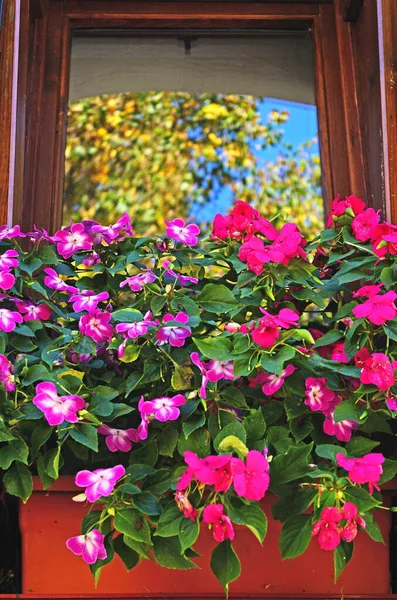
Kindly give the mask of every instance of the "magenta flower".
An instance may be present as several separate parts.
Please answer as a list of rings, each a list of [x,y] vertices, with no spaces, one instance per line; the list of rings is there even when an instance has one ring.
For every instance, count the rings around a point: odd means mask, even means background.
[[[340,544],[342,528],[340,524],[342,517],[341,511],[335,507],[325,507],[321,514],[321,519],[314,526],[312,530],[312,536],[318,536],[317,539],[320,546],[323,550],[333,551]]]
[[[68,301],[74,303],[73,306],[74,311],[79,312],[85,310],[91,312],[96,309],[99,302],[107,300],[109,296],[108,292],[100,292],[99,294],[95,294],[93,291],[87,290],[82,290],[76,295],[71,296]]]
[[[197,352],[193,352],[190,356],[192,363],[196,365],[200,370],[202,376],[202,380],[200,388],[200,396],[204,399],[206,399],[206,386],[209,380],[207,373],[207,364],[200,360],[200,356]]]
[[[362,485],[368,483],[369,490],[372,495],[374,488],[379,490],[379,488],[376,484],[378,483],[383,472],[382,464],[385,460],[384,456],[380,453],[370,453],[360,458],[347,458],[343,453],[338,453],[336,456],[337,464],[348,472],[348,476],[352,482]]]
[[[84,561],[88,564],[94,564],[99,559],[101,560],[107,558],[107,553],[104,544],[104,536],[98,529],[94,529],[86,534],[72,537],[67,540],[66,543],[67,548],[72,551],[76,555],[81,555]]]
[[[20,237],[25,237],[25,234],[21,232],[20,227],[19,225],[15,225],[14,227],[10,228],[6,225],[0,227],[0,240],[6,239],[10,239]]]
[[[331,359],[336,361],[342,364],[346,364],[350,361],[349,360],[345,352],[344,343],[345,342],[341,342],[334,345],[331,355]]]
[[[368,208],[363,212],[354,217],[352,223],[352,227],[353,233],[356,239],[360,241],[366,241],[370,239],[372,235],[372,231],[377,224],[379,223],[380,219],[380,215],[372,208]]]
[[[147,284],[153,283],[156,279],[155,274],[151,270],[147,270],[134,276],[129,277],[120,283],[120,288],[124,288],[127,284],[133,292],[140,292],[144,287]]]
[[[255,343],[262,347],[267,348],[273,346],[277,339],[279,338],[280,334],[278,326],[274,318],[270,315],[261,318],[258,325],[252,330],[252,338]]]
[[[0,288],[5,291],[11,289],[15,283],[16,279],[14,275],[8,271],[0,271]]]
[[[203,513],[203,522],[209,525],[212,525],[214,539],[218,542],[222,542],[227,539],[232,540],[234,539],[234,530],[230,519],[224,512],[224,508],[222,504],[211,504],[206,506],[205,507]]]
[[[333,200],[332,205],[332,210],[328,218],[327,227],[333,226],[334,220],[343,215],[347,212],[351,216],[356,216],[363,213],[366,207],[365,202],[353,195],[347,196],[344,200],[340,200],[340,194]]]
[[[289,329],[291,327],[296,327],[300,318],[299,314],[292,310],[288,308],[284,308],[280,310],[279,314],[274,316],[275,322],[281,327],[285,329]],[[267,313],[261,307],[261,311],[265,314]]]
[[[394,371],[397,367],[397,361],[390,362],[390,360],[386,354],[382,353],[374,353],[364,360],[363,364],[363,368],[360,375],[360,382],[366,384],[372,384],[384,391],[388,390],[395,382],[395,375]]]
[[[183,512],[185,518],[189,518],[191,521],[195,522],[198,516],[198,511],[191,503],[187,497],[183,492],[177,491],[175,494],[175,500],[177,504],[179,510]]]
[[[116,465],[115,467],[103,469],[98,469],[93,471],[83,470],[78,472],[75,479],[75,482],[77,486],[86,488],[85,495],[89,502],[94,502],[103,497],[107,497],[112,493],[117,481],[125,475],[125,468],[121,465]]]
[[[333,410],[326,418],[323,424],[323,430],[327,435],[334,436],[340,441],[345,442],[349,442],[351,438],[352,432],[353,430],[357,429],[359,425],[355,421],[349,420],[343,420],[337,423],[333,419]]]
[[[395,412],[397,411],[397,398],[393,396],[389,395],[387,395],[386,398],[386,404],[390,411]]]
[[[98,308],[89,313],[84,315],[80,318],[79,325],[79,329],[82,334],[92,338],[95,342],[99,343],[111,340],[113,335],[113,326],[109,324],[111,318],[111,314],[107,312],[101,312]]]
[[[356,538],[358,531],[358,525],[364,529],[366,528],[366,523],[362,517],[358,513],[358,508],[354,503],[350,502],[346,502],[341,511],[342,517],[346,522],[341,533],[341,537],[344,541],[348,542],[352,542]]]
[[[51,289],[54,289],[58,291],[65,291],[71,293],[78,292],[77,288],[69,285],[58,275],[54,269],[50,268],[47,268],[43,270],[47,274],[44,280],[44,284]]]
[[[281,388],[284,383],[285,378],[292,374],[296,369],[293,365],[288,365],[281,373],[280,375],[267,373],[263,373],[257,376],[261,378],[262,388],[263,393],[268,396],[272,396]]]
[[[263,453],[256,450],[252,450],[248,452],[245,463],[239,458],[232,458],[233,483],[234,488],[238,496],[242,496],[250,500],[258,501],[262,499],[269,486],[270,481],[269,472],[269,464]]]
[[[18,311],[23,315],[23,319],[25,322],[32,321],[37,321],[48,320],[51,316],[51,309],[45,304],[40,304],[36,305],[32,303],[26,302],[21,301],[16,299],[15,301]]]
[[[156,336],[157,340],[161,343],[165,343],[168,342],[171,346],[178,347],[184,347],[185,339],[191,335],[191,328],[185,325],[189,322],[189,316],[185,313],[179,312],[175,317],[168,313],[163,317],[163,325],[166,325],[162,327],[157,331]],[[174,322],[179,324],[176,325],[167,325]]]
[[[327,411],[330,407],[331,402],[335,399],[335,393],[326,386],[326,378],[307,378],[305,382],[306,388],[305,394],[306,398],[304,402],[312,411]]]
[[[12,249],[10,249],[6,251],[0,256],[0,270],[8,270],[12,268],[18,267],[19,263],[18,259],[19,255],[17,251]]]
[[[114,224],[109,226],[102,226],[98,224],[94,224],[91,228],[93,233],[100,233],[107,244],[111,244],[113,242],[117,242],[121,241],[127,237],[133,237],[133,232],[130,218],[127,212]]]
[[[137,430],[131,429],[124,430],[111,428],[107,425],[103,425],[98,428],[98,432],[106,436],[106,444],[109,450],[112,452],[120,451],[125,452],[129,452],[132,447],[132,442],[136,442],[140,441],[140,439]]]
[[[15,328],[17,323],[22,323],[23,319],[19,312],[13,311],[6,309],[0,309],[0,330],[8,332],[12,332]]]
[[[14,369],[12,363],[8,361],[8,359],[2,354],[0,354],[0,379],[3,384],[6,391],[14,391],[15,389]]]
[[[83,263],[84,265],[88,267],[92,267],[95,265],[99,264],[101,261],[99,254],[94,251],[91,255],[84,258]]]
[[[84,224],[79,223],[71,225],[70,230],[66,229],[62,229],[57,231],[53,239],[57,242],[57,251],[63,258],[68,259],[76,252],[80,250],[92,250],[93,240],[91,235],[85,232]]]
[[[155,321],[151,321],[152,315],[151,311],[148,311],[144,316],[144,320],[133,323],[121,323],[116,325],[116,332],[123,334],[129,338],[134,339],[140,336],[146,335],[146,334],[150,326],[156,326],[158,323]]]
[[[397,310],[394,302],[397,298],[397,294],[391,290],[382,295],[372,295],[362,304],[360,304],[353,308],[352,312],[356,318],[367,318],[372,323],[379,325],[383,325],[386,321],[394,319],[397,314]]]
[[[232,483],[233,475],[231,465],[231,461],[232,457],[230,455],[208,456],[202,459],[194,453],[190,451],[185,451],[184,456],[184,460],[188,466],[177,485],[177,490],[183,491],[189,486],[193,478],[203,484],[209,485],[213,485],[216,492],[223,492],[228,490]]]
[[[176,240],[189,246],[193,246],[197,244],[198,240],[197,235],[200,234],[200,230],[198,226],[194,224],[185,225],[185,222],[181,219],[177,218],[170,222],[165,220],[164,222],[166,225],[166,235],[171,238]]]
[[[86,404],[85,400],[79,396],[75,395],[67,395],[59,397],[57,391],[56,386],[50,382],[43,382],[36,385],[36,395],[31,402],[44,413],[44,416],[50,426],[54,426],[59,425],[65,421],[72,423],[78,423],[78,419],[77,412],[85,408]]]
[[[179,407],[186,403],[186,399],[182,394],[178,394],[173,397],[162,397],[149,401],[145,401],[141,404],[140,411],[142,415],[152,415],[159,421],[163,422],[171,420],[175,420],[179,417],[180,413]],[[141,400],[144,399],[142,395]]]
[[[275,252],[269,255],[269,246],[265,246],[264,242],[260,239],[254,236],[241,245],[238,255],[238,257],[242,262],[247,263],[248,269],[257,274],[261,274],[263,271],[263,265],[275,259],[275,262],[281,262],[283,258],[283,254],[280,252]]]
[[[208,364],[208,368],[207,375],[210,382],[214,382],[218,381],[222,379],[230,380],[234,380],[234,361],[224,361],[210,360]]]
[[[171,277],[176,279],[178,283],[182,286],[188,285],[190,283],[198,284],[198,279],[193,277],[191,277],[177,273],[169,267],[172,263],[168,260],[166,260],[163,265],[165,270],[163,275],[166,277]]]

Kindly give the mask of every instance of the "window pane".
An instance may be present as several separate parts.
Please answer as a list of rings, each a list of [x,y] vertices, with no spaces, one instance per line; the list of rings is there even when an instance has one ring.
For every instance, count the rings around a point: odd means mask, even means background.
[[[64,223],[84,218],[112,223],[127,210],[138,234],[153,234],[163,230],[163,219],[171,219],[177,216],[206,226],[218,212],[225,212],[236,199],[247,200],[266,216],[281,221],[286,218],[294,218],[305,233],[315,233],[321,228],[323,215],[320,181],[320,171],[311,38],[305,33],[275,33],[238,37],[234,35],[205,35],[201,32],[192,32],[188,35],[138,36],[77,35],[73,36],[64,203]]]

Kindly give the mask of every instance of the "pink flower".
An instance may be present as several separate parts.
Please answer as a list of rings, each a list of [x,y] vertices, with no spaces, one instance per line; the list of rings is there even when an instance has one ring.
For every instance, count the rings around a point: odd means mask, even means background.
[[[230,518],[223,512],[224,508],[222,504],[212,504],[205,506],[203,513],[203,522],[212,526],[214,539],[218,542],[222,542],[227,539],[232,540],[234,539],[234,530]]]
[[[263,265],[271,260],[268,250],[263,241],[254,236],[244,243],[243,243],[239,250],[238,257],[242,262],[247,263],[248,269],[257,274],[261,274],[263,271]],[[280,263],[283,257],[284,256],[280,253],[278,257]]]
[[[195,224],[185,225],[185,222],[181,219],[177,218],[170,222],[165,220],[164,222],[166,225],[166,235],[171,238],[176,240],[189,246],[193,246],[197,244],[198,240],[197,236],[200,232],[199,227]]]
[[[380,258],[382,258],[388,254],[395,255],[397,254],[397,226],[384,222],[375,226],[371,232],[371,243],[374,253]]]
[[[340,200],[340,194],[332,201],[332,210],[329,216],[327,223],[327,227],[332,226],[337,217],[344,215],[346,213],[352,217],[356,216],[363,213],[365,209],[365,203],[360,199],[353,195],[345,197],[345,200]]]
[[[270,315],[260,319],[259,324],[252,331],[252,337],[253,341],[262,347],[268,348],[272,346],[279,337],[280,333],[276,322],[274,318]]]
[[[19,263],[18,259],[19,255],[17,251],[12,249],[10,249],[6,251],[0,256],[0,269],[3,270],[7,270],[13,268],[18,267]]]
[[[340,544],[342,527],[339,523],[342,519],[341,511],[335,507],[327,507],[322,511],[320,520],[314,526],[312,530],[312,536],[317,536],[318,542],[322,550],[333,551]]]
[[[176,272],[170,268],[171,263],[172,264],[169,260],[165,260],[163,265],[165,270],[163,275],[166,277],[170,277],[175,278],[180,285],[183,286],[187,285],[190,283],[198,284],[198,279],[193,277],[186,276]]]
[[[360,382],[366,384],[372,384],[384,391],[388,390],[395,382],[395,376],[394,369],[397,368],[397,361],[390,362],[390,360],[386,354],[382,353],[374,353],[364,360],[363,364],[363,368],[360,375]]]
[[[112,314],[105,312],[101,312],[98,308],[89,313],[84,315],[80,318],[79,325],[79,329],[82,334],[92,338],[95,342],[99,343],[112,340],[113,332],[113,327],[109,323]]]
[[[96,309],[99,302],[107,300],[109,296],[108,292],[101,292],[97,294],[90,290],[82,290],[76,295],[71,296],[68,301],[74,303],[73,306],[74,311],[79,312],[85,310],[91,312]]]
[[[59,397],[57,391],[56,386],[50,382],[43,382],[36,385],[36,395],[31,402],[44,413],[44,416],[50,426],[54,426],[59,425],[65,421],[72,423],[78,423],[78,419],[77,412],[85,408],[86,404],[85,400],[79,396],[75,395],[67,395]]]
[[[281,229],[277,237],[269,248],[269,257],[274,262],[280,262],[284,265],[287,265],[290,260],[297,257],[305,258],[306,254],[303,249],[303,247],[306,243],[302,235],[296,225],[292,223],[286,223]]]
[[[233,484],[236,492],[238,496],[243,496],[249,500],[259,501],[263,498],[269,486],[270,481],[269,472],[269,464],[263,453],[256,450],[252,450],[248,452],[245,462],[238,458],[232,458]]]
[[[385,460],[384,456],[380,453],[370,453],[360,458],[347,458],[343,453],[338,453],[336,456],[337,464],[348,472],[349,477],[352,482],[362,485],[368,483],[370,493],[372,494],[374,488],[379,490],[379,488],[376,484],[378,483],[383,472],[382,464]]]
[[[127,284],[133,292],[141,292],[145,285],[152,283],[157,279],[155,275],[150,269],[136,275],[127,278],[120,284],[120,288],[124,288]]]
[[[0,354],[0,379],[3,384],[6,391],[14,391],[15,389],[14,369],[12,363],[8,361],[8,359],[2,354]]]
[[[86,488],[85,493],[86,497],[89,502],[94,502],[103,497],[108,497],[112,492],[117,481],[125,475],[125,468],[121,465],[116,465],[115,467],[104,469],[98,469],[93,471],[83,470],[78,472],[75,479],[75,482],[77,486]]]
[[[117,242],[121,241],[127,237],[133,237],[133,232],[130,218],[127,212],[114,224],[109,226],[102,226],[98,224],[94,224],[91,229],[95,233],[101,233],[103,238],[107,244],[111,244],[113,242]]]
[[[132,442],[139,442],[139,437],[135,429],[130,429],[124,430],[111,428],[107,425],[103,425],[98,428],[98,432],[106,436],[106,444],[109,450],[112,452],[120,451],[125,452],[129,452],[132,447]]]
[[[223,492],[228,490],[231,485],[233,477],[230,455],[208,456],[202,459],[189,450],[184,453],[184,459],[188,467],[183,474],[177,486],[177,490],[182,490],[186,489],[194,477],[201,483],[207,485],[213,485],[216,492]]]
[[[0,288],[3,290],[8,290],[12,288],[16,280],[15,276],[11,273],[7,271],[0,271]]]
[[[198,511],[191,503],[185,494],[179,491],[175,492],[175,499],[179,510],[183,512],[185,518],[189,518],[191,521],[195,522],[198,516]]]
[[[163,317],[163,324],[167,325],[160,328],[156,334],[156,338],[160,343],[164,343],[168,342],[171,346],[178,347],[184,347],[185,339],[191,335],[191,328],[187,326],[182,326],[187,324],[189,320],[189,316],[185,313],[179,312],[175,317],[168,313]],[[174,326],[168,324],[173,322],[178,323]]]
[[[40,304],[36,305],[32,303],[24,302],[20,300],[15,300],[16,305],[19,312],[23,315],[23,319],[25,322],[32,321],[37,321],[48,320],[51,316],[51,311],[50,307],[45,304]]]
[[[367,285],[363,286],[356,291],[353,295],[354,298],[361,297],[365,297],[370,298],[380,293],[384,284],[382,283],[381,283],[377,285]]]
[[[212,224],[213,230],[211,235],[211,239],[217,238],[221,240],[225,240],[229,237],[233,237],[234,228],[233,224],[233,220],[231,215],[224,216],[220,214],[216,214]]]
[[[341,537],[344,541],[348,542],[352,542],[356,538],[358,530],[357,527],[358,525],[364,529],[366,528],[366,524],[364,520],[358,513],[358,508],[354,503],[350,502],[346,502],[341,512],[342,513],[342,517],[346,522],[341,533]]]
[[[207,364],[200,360],[199,354],[197,352],[193,352],[190,356],[192,363],[196,365],[200,369],[202,377],[202,382],[200,388],[200,396],[204,399],[206,399],[206,386],[209,380],[208,375]]]
[[[292,374],[296,369],[293,365],[288,365],[281,373],[280,375],[268,373],[258,374],[261,379],[263,393],[268,396],[272,396],[281,388],[284,383],[285,378]]]
[[[163,397],[154,399],[154,400],[143,402],[139,410],[144,415],[154,415],[154,418],[162,422],[171,420],[175,420],[179,417],[180,413],[179,407],[186,403],[186,399],[182,394],[178,394],[173,397]],[[143,396],[141,398],[142,401]]]
[[[125,335],[129,338],[134,339],[140,336],[146,335],[147,331],[150,326],[156,326],[158,322],[150,320],[152,317],[151,311],[148,311],[144,316],[144,320],[133,323],[121,323],[116,325],[116,330],[117,332]]]
[[[222,379],[230,380],[234,380],[234,361],[224,361],[210,360],[208,364],[208,369],[207,373],[209,381],[214,382],[218,381]]]
[[[6,225],[0,227],[0,240],[6,239],[10,239],[20,237],[25,237],[25,234],[20,231],[20,229],[19,225],[15,225],[14,227],[10,228]]]
[[[358,428],[359,424],[354,421],[350,420],[344,420],[336,423],[333,418],[333,410],[325,420],[323,424],[323,430],[327,435],[334,436],[340,441],[345,442],[349,442],[351,438],[352,432],[353,430]]]
[[[299,314],[292,310],[288,308],[284,308],[280,310],[279,315],[274,315],[273,317],[277,325],[285,329],[289,329],[291,327],[297,327],[299,319]],[[261,307],[260,310],[267,316],[272,316],[263,309]]]
[[[389,410],[394,412],[397,411],[397,398],[393,396],[389,395],[387,395],[386,398],[386,404],[389,409]]]
[[[94,564],[99,559],[101,560],[107,558],[107,553],[104,544],[104,535],[97,529],[93,529],[89,533],[69,538],[66,542],[66,547],[76,555],[81,555],[84,561],[88,564]]]
[[[380,215],[372,208],[368,208],[363,212],[354,217],[352,223],[352,227],[355,238],[360,241],[366,241],[370,239],[374,228],[380,221]]]
[[[58,291],[65,291],[69,293],[73,293],[78,291],[77,288],[69,285],[63,280],[59,276],[53,268],[47,268],[43,271],[48,275],[44,279],[44,284],[51,289],[54,289]]]
[[[83,263],[84,265],[88,267],[92,267],[95,265],[99,264],[101,261],[99,254],[94,251],[92,254],[84,258]]]
[[[331,359],[338,362],[344,364],[348,364],[349,360],[345,352],[344,346],[344,342],[340,342],[334,346],[331,355]]]
[[[76,252],[80,250],[92,250],[93,240],[92,236],[85,232],[84,225],[80,223],[71,225],[70,230],[66,229],[62,229],[57,231],[53,239],[57,242],[57,251],[63,258],[68,259]]]
[[[305,383],[306,387],[306,391],[305,392],[306,398],[304,402],[312,411],[327,411],[330,407],[331,402],[334,401],[335,393],[326,386],[326,378],[307,378]]]
[[[17,323],[22,323],[23,319],[19,312],[13,311],[6,309],[0,309],[0,330],[8,332],[12,332],[15,328]]]
[[[394,302],[397,298],[397,294],[391,290],[382,295],[372,295],[362,304],[360,304],[353,308],[352,312],[356,318],[367,318],[372,323],[379,325],[383,325],[386,321],[394,319],[397,314],[397,310]]]

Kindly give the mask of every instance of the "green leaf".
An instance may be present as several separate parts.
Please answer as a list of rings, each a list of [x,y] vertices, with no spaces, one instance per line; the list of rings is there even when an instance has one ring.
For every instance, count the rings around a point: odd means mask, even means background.
[[[135,498],[133,499],[133,503],[134,507],[144,514],[149,516],[154,515],[159,515],[162,511],[162,507],[159,501],[153,494],[148,491],[144,491]]]
[[[150,543],[151,539],[149,526],[146,520],[139,511],[132,509],[116,509],[114,519],[114,526],[116,530],[128,536],[137,541],[141,542]]]
[[[364,513],[371,509],[380,504],[375,498],[362,488],[358,487],[348,487],[344,492],[345,497],[346,501],[353,502],[357,507],[360,513],[362,512]]]
[[[361,457],[368,453],[369,453],[376,447],[381,443],[362,436],[355,436],[347,443],[346,448],[348,454],[355,457]]]
[[[210,565],[212,571],[219,581],[225,590],[226,598],[228,597],[228,592],[229,584],[234,581],[240,576],[241,570],[240,560],[234,550],[230,540],[225,540],[215,547],[212,553]]]
[[[71,429],[70,434],[71,438],[77,442],[87,447],[95,452],[98,452],[98,437],[97,428],[92,425],[82,423],[75,426],[77,427]]]
[[[331,330],[327,332],[321,337],[322,338],[317,339],[314,345],[314,348],[317,348],[329,345],[339,340],[343,337],[343,332],[336,330]]]
[[[228,361],[233,359],[232,353],[232,344],[231,339],[219,336],[214,337],[208,337],[203,339],[193,338],[192,339],[200,352],[204,357],[215,360],[224,361]]]
[[[59,445],[57,448],[50,449],[43,457],[43,463],[44,469],[46,473],[50,478],[54,480],[58,478],[59,474],[60,454],[61,449]]]
[[[25,504],[32,492],[33,486],[32,476],[27,467],[19,462],[15,462],[8,471],[4,474],[3,481],[6,490],[9,494],[20,497]]]
[[[157,444],[155,439],[152,439],[147,442],[141,447],[135,450],[131,451],[129,457],[130,463],[144,464],[153,467],[157,463],[158,457],[158,453]]]
[[[51,477],[46,473],[44,465],[44,458],[43,456],[39,456],[37,460],[37,467],[38,473],[42,482],[43,488],[44,490],[48,489],[54,482],[55,480],[56,479]]]
[[[311,515],[301,514],[294,515],[287,519],[283,526],[282,531],[280,535],[279,542],[280,549],[283,560],[294,558],[302,554],[307,548],[310,542],[312,529],[311,519]]]
[[[8,442],[5,446],[0,449],[0,468],[7,470],[11,465],[15,461],[23,463],[27,465],[28,463],[29,448],[25,442],[22,438],[17,438]]]
[[[189,367],[184,366],[176,365],[173,373],[171,379],[171,384],[173,389],[178,391],[190,389],[191,387],[191,381],[194,375],[193,370]]]
[[[131,495],[138,494],[142,493],[142,490],[137,486],[131,483],[125,483],[120,485],[119,485],[117,489],[119,492],[126,493]]]
[[[297,417],[290,420],[290,430],[294,437],[296,442],[298,443],[302,441],[309,436],[309,434],[313,431],[314,427],[310,419],[302,419],[299,417]]]
[[[292,516],[302,513],[312,504],[317,495],[317,490],[311,488],[307,489],[296,489],[280,497],[272,506],[272,512],[274,519],[284,522]]]
[[[330,460],[336,465],[336,454],[341,453],[346,456],[347,452],[345,448],[336,445],[330,444],[321,444],[315,447],[315,453],[320,457],[325,459]]]
[[[151,544],[149,544],[135,540],[127,535],[123,535],[123,540],[126,545],[134,551],[136,552],[142,557],[149,560],[151,559],[149,552],[151,551]]]
[[[3,416],[0,416],[0,442],[4,442],[9,441],[15,439],[14,435],[9,431],[5,425]]]
[[[32,458],[36,457],[41,447],[44,445],[51,435],[52,431],[52,427],[42,424],[44,425],[40,425],[33,430],[31,440],[31,446]]]
[[[191,519],[187,518],[182,518],[179,523],[179,539],[180,539],[182,554],[187,549],[194,545],[198,537],[200,530],[199,520],[192,521]]]
[[[205,424],[206,420],[205,412],[201,411],[193,415],[186,421],[182,422],[182,430],[186,439],[189,437],[191,433],[200,428]]]
[[[311,471],[308,462],[309,456],[312,450],[313,444],[296,447],[290,447],[286,453],[275,456],[270,464],[271,472],[271,476],[270,477],[272,485],[280,485],[301,478]]]
[[[246,445],[238,438],[236,436],[230,435],[223,439],[219,445],[218,452],[222,454],[227,454],[235,452],[242,458],[246,457],[249,451]]]
[[[139,554],[135,551],[130,548],[123,540],[123,536],[119,535],[113,541],[114,550],[119,556],[123,562],[128,572],[139,563]]]
[[[231,436],[237,437],[245,446],[246,442],[246,431],[243,425],[239,421],[235,420],[235,421],[227,425],[219,432],[214,441],[214,447],[217,453],[219,451],[219,447],[222,441],[223,440],[228,437]]]
[[[290,346],[284,346],[276,355],[272,356],[268,354],[262,354],[261,365],[267,372],[276,374],[280,375],[284,368],[284,364],[286,361],[291,359],[295,356],[296,350]]]
[[[183,435],[179,438],[177,447],[180,455],[183,456],[184,452],[188,450],[197,454],[201,458],[207,456],[210,452],[210,439],[209,432],[203,428],[195,430],[186,440]]]
[[[228,515],[233,522],[237,524],[246,526],[251,531],[262,545],[267,533],[268,523],[267,516],[260,507],[259,503],[253,502],[247,504],[236,498],[232,498],[226,505],[226,508]]]
[[[28,369],[27,373],[23,377],[23,385],[27,386],[38,381],[53,381],[53,376],[44,365],[40,364],[38,365],[34,365]]]
[[[133,464],[128,467],[126,471],[129,476],[128,479],[134,482],[143,480],[147,476],[153,474],[155,471],[152,466],[145,464]]]
[[[346,400],[337,405],[334,412],[333,417],[336,424],[344,420],[350,420],[360,423],[360,417],[362,413],[362,409],[352,400]]]
[[[175,536],[179,534],[179,528],[181,520],[184,519],[175,502],[173,501],[169,503],[160,516],[158,521],[157,528],[154,535],[164,537],[171,537]]]
[[[155,560],[162,566],[169,569],[173,569],[184,570],[193,568],[197,568],[197,566],[183,555],[179,537],[175,536],[176,537],[155,537],[153,541]]]
[[[374,518],[374,514],[370,511],[365,514],[364,518],[366,525],[365,531],[369,536],[373,540],[384,544],[385,543],[380,529]]]
[[[397,460],[385,459],[385,460],[382,466],[383,470],[379,483],[382,484],[387,482],[391,480],[396,476],[397,472]]]
[[[243,420],[243,425],[246,430],[247,434],[247,441],[249,446],[252,446],[253,443],[263,438],[266,430],[266,425],[261,408],[256,409],[258,410],[251,410],[251,413]]]
[[[138,322],[143,320],[143,316],[141,312],[135,309],[129,308],[124,309],[115,310],[112,314],[112,319],[117,322],[125,322],[129,323]]]
[[[232,292],[224,285],[219,283],[215,284],[210,283],[205,285],[202,291],[196,298],[197,303],[208,312],[219,313],[226,313],[238,307],[239,305]]]
[[[341,540],[341,542],[334,551],[334,578],[335,584],[339,577],[348,563],[351,559],[353,554],[354,544],[345,542],[346,541]]]

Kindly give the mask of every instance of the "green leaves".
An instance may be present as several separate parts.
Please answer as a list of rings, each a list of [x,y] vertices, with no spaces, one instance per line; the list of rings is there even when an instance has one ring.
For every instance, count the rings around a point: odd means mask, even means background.
[[[241,565],[238,557],[234,550],[230,540],[225,540],[216,546],[212,552],[211,561],[211,569],[225,590],[226,598],[228,597],[229,584],[237,579],[241,572]]]
[[[178,535],[173,537],[155,537],[153,540],[153,550],[155,559],[160,565],[169,569],[173,569],[184,570],[198,567],[189,559],[184,556]]]
[[[313,444],[296,447],[290,447],[286,453],[275,456],[270,464],[271,474],[270,473],[271,486],[283,484],[300,478],[310,472],[308,461],[312,448]]]
[[[144,516],[136,510],[132,509],[117,509],[114,518],[114,527],[120,532],[139,542],[150,543],[151,539],[150,530],[149,526]]]
[[[232,343],[229,338],[219,337],[221,336],[216,336],[203,339],[193,338],[193,340],[200,352],[204,357],[215,360],[227,361],[232,359]]]
[[[342,540],[338,547],[334,551],[334,579],[335,584],[348,563],[351,559],[353,554],[354,544],[346,542]]]
[[[205,285],[203,289],[197,297],[197,301],[199,305],[208,312],[219,313],[227,313],[238,307],[239,305],[232,292],[224,284],[214,284],[210,283]]]
[[[281,554],[283,559],[287,559],[294,558],[300,555],[305,551],[309,544],[311,539],[312,526],[311,521],[311,515],[300,514],[294,515],[287,519],[283,526],[282,531],[280,535],[279,542]]]
[[[6,490],[9,494],[20,497],[25,504],[32,492],[33,486],[32,476],[27,467],[19,462],[15,462],[8,471],[4,474],[3,481]]]
[[[0,466],[3,470],[7,470],[14,461],[20,462],[26,465],[28,464],[29,449],[25,441],[21,438],[18,438],[11,440],[4,446],[0,450]]]
[[[231,520],[235,523],[241,525],[245,525],[254,535],[262,545],[267,533],[268,523],[267,516],[260,507],[258,503],[254,502],[247,504],[237,498],[233,498],[225,504],[227,513]]]

